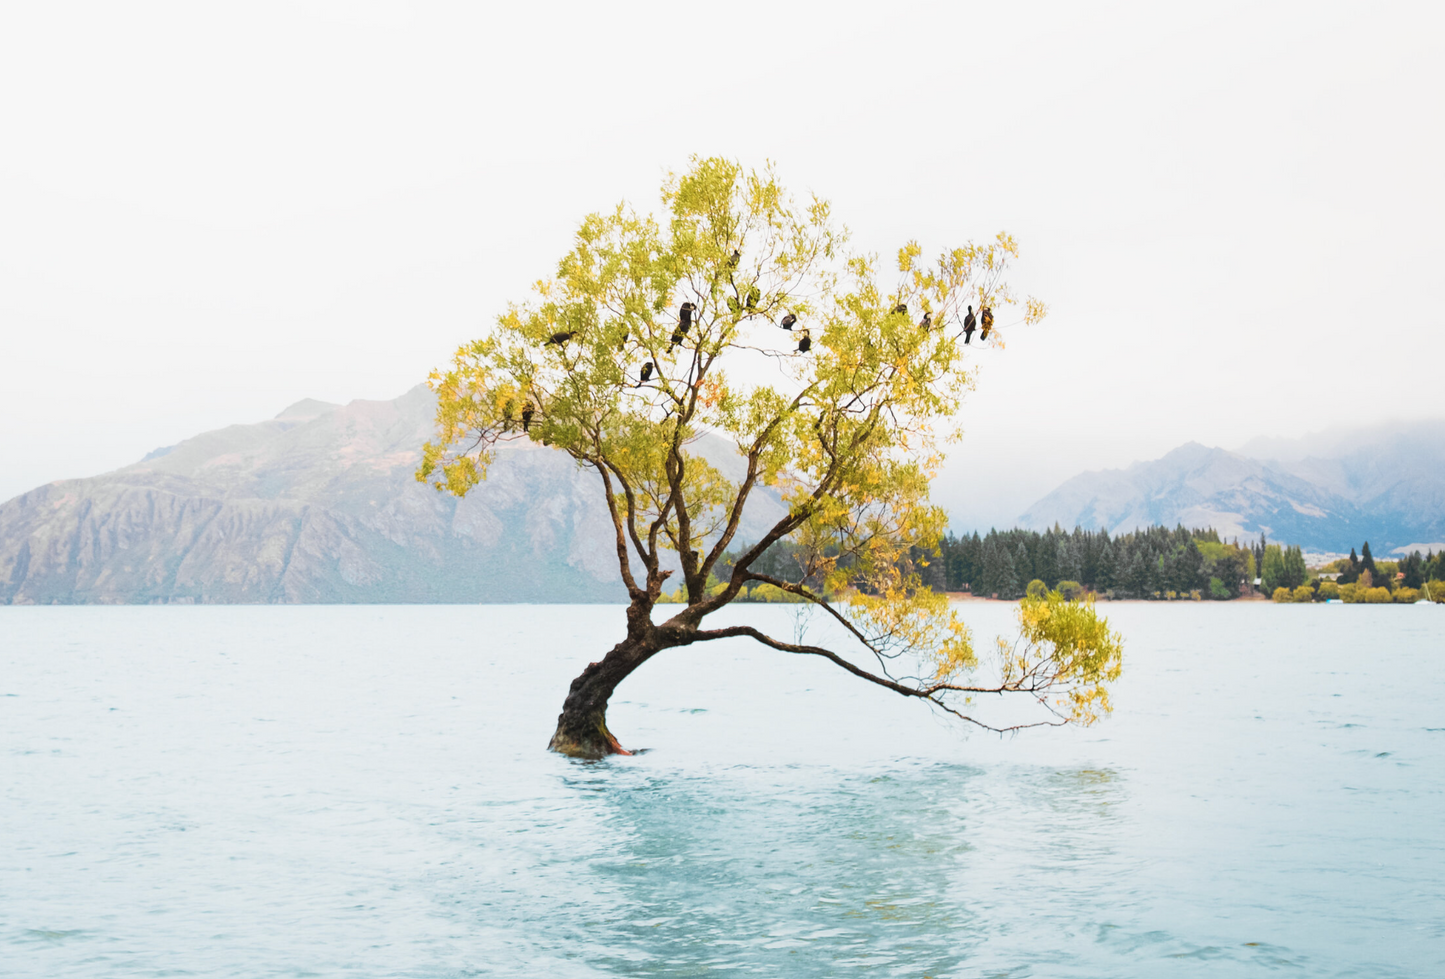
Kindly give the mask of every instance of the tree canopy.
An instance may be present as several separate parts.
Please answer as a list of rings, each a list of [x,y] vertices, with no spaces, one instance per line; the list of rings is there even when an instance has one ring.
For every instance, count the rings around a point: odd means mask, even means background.
[[[619,569],[630,599],[627,637],[574,681],[551,747],[582,756],[622,750],[604,723],[607,697],[626,675],[661,649],[742,635],[784,652],[819,656],[868,681],[975,721],[965,702],[983,691],[1030,697],[1048,713],[1039,723],[1089,722],[1107,708],[1107,684],[1119,674],[1120,646],[1090,607],[1041,598],[1022,611],[1019,641],[1000,648],[995,681],[981,686],[969,680],[978,665],[971,634],[941,594],[922,585],[912,553],[936,551],[946,515],[929,501],[929,484],[958,429],[960,404],[975,380],[967,355],[981,344],[1000,349],[1010,328],[1043,317],[1043,303],[1015,296],[1004,278],[1018,247],[1009,235],[946,250],[927,261],[916,241],[902,246],[891,263],[854,250],[823,199],[795,200],[768,169],[756,172],[724,159],[694,159],[687,171],[665,179],[658,216],[620,206],[582,220],[573,246],[528,302],[512,305],[485,335],[459,349],[451,367],[433,373],[438,427],[417,475],[440,490],[462,495],[484,478],[498,444],[524,438],[566,453],[598,474],[612,523]],[[761,581],[825,609],[858,648],[850,652],[779,639],[749,625],[707,629],[703,620]],[[762,492],[777,494],[787,513],[742,553],[731,553],[748,499]],[[698,446],[709,432],[738,447],[742,476],[731,480]],[[759,559],[780,541],[789,544],[795,574],[764,574]],[[683,608],[656,624],[651,613],[675,573]]]

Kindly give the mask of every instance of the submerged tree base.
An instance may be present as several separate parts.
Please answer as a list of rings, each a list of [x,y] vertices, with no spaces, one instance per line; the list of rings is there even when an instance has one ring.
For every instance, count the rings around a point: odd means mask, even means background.
[[[557,729],[548,745],[549,750],[571,757],[596,760],[611,755],[630,755],[634,753],[622,747],[614,735],[607,728],[604,716],[598,715],[591,719],[580,718],[570,719],[565,712],[559,716]]]
[[[639,658],[635,644],[625,641],[616,647],[600,662],[590,663],[572,683],[559,716],[556,730],[548,746],[549,750],[573,757],[588,759],[598,759],[611,755],[631,755],[609,730],[606,721],[606,705],[616,686],[645,656]]]

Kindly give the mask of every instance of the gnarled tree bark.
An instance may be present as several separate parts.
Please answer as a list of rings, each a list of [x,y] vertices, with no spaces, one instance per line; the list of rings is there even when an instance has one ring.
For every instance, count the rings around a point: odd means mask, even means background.
[[[656,651],[625,639],[616,645],[602,661],[590,663],[572,682],[558,718],[556,730],[548,746],[550,750],[574,757],[598,759],[610,754],[631,755],[618,741],[606,724],[606,710],[610,697],[622,680]]]
[[[635,601],[628,611],[629,626],[627,636],[613,647],[601,661],[590,663],[572,682],[558,718],[556,730],[548,746],[549,750],[577,758],[598,759],[611,754],[630,755],[608,728],[605,714],[609,699],[619,684],[636,669],[667,645],[660,631],[650,620],[651,604],[645,601]]]

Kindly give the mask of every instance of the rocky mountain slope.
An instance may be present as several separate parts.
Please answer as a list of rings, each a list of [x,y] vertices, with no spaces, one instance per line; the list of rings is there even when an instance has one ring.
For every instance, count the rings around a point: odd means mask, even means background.
[[[1372,538],[1389,543],[1389,550],[1421,544],[1438,546],[1445,538],[1445,422],[1429,421],[1412,423],[1390,423],[1352,431],[1322,433],[1295,440],[1256,440],[1244,446],[1240,453],[1263,460],[1274,469],[1292,474],[1355,504]]]
[[[1137,463],[1126,469],[1083,473],[1065,482],[1019,517],[1021,525],[1041,529],[1055,524],[1123,532],[1153,523],[1212,526],[1228,536],[1257,537],[1262,531],[1272,539],[1325,551],[1344,551],[1368,538],[1376,553],[1385,554],[1402,547],[1438,547],[1445,538],[1445,424],[1427,422],[1319,435],[1299,440],[1255,440],[1238,453],[1189,443],[1154,461]]]
[[[521,441],[501,448],[488,479],[460,502],[414,481],[421,445],[432,432],[433,395],[423,386],[391,401],[356,401],[343,407],[307,399],[269,421],[204,433],[109,474],[48,484],[0,505],[0,603],[534,602],[622,600],[613,536],[597,477],[559,452]],[[756,535],[781,513],[781,504],[769,497],[750,507],[743,530]],[[742,465],[735,452],[719,441],[703,449],[717,466]]]

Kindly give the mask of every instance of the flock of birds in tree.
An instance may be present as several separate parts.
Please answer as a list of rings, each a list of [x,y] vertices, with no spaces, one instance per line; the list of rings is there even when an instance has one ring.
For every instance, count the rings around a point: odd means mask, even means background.
[[[969,305],[963,324],[962,334],[966,345],[970,344],[974,331],[979,331],[981,343],[987,340],[994,324],[994,317],[990,308],[985,305],[975,317],[973,305]],[[680,305],[677,325],[670,338],[669,351],[681,344],[692,328],[697,310],[695,304],[689,301]],[[727,303],[731,313],[755,312],[761,300],[761,290],[754,284],[742,298],[728,297]],[[564,346],[577,336],[577,330],[552,333],[543,346]],[[641,366],[636,387],[640,388],[648,383],[656,369],[655,361],[648,360]],[[811,348],[811,333],[805,328],[799,331],[796,353],[808,353]],[[798,321],[796,314],[788,313],[781,318],[779,325],[784,330],[792,332]],[[529,429],[534,413],[534,406],[529,401],[522,411],[523,431]],[[741,257],[740,251],[735,249],[727,262],[729,280]],[[926,311],[918,327],[928,331],[932,326],[932,313]],[[908,315],[907,304],[899,303],[893,310],[894,314]],[[509,409],[506,417],[510,424],[511,418]],[[628,335],[623,336],[623,345],[627,341]]]

